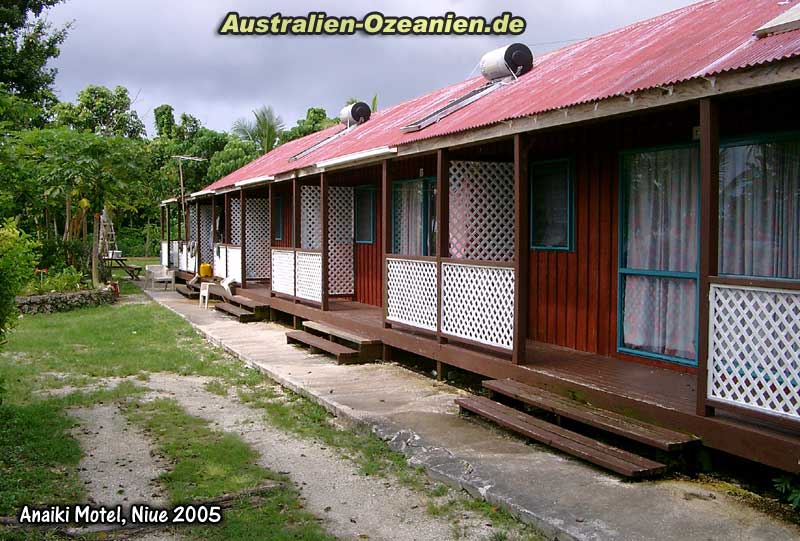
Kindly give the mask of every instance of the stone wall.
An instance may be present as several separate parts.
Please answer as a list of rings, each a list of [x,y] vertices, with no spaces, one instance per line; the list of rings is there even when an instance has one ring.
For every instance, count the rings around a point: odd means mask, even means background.
[[[86,290],[70,293],[54,293],[16,298],[17,307],[22,314],[33,314],[63,312],[85,307],[115,303],[115,295],[113,289],[109,287],[98,289]]]

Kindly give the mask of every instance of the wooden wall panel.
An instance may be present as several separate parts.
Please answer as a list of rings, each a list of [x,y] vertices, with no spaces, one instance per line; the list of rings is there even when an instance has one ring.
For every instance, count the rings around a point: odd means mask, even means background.
[[[355,254],[356,266],[355,301],[363,303],[382,307],[382,227],[380,177],[378,175],[378,180],[372,183],[375,189],[374,206],[374,242],[370,244],[356,244]]]
[[[279,248],[292,247],[292,225],[293,221],[292,206],[292,197],[291,182],[284,182],[273,185],[273,208],[277,210],[277,205],[275,198],[278,196],[282,197],[283,203],[283,213],[280,218],[283,223],[283,236],[281,241],[274,238],[275,234],[275,229],[274,225],[279,218],[276,214],[273,221],[272,236],[272,247]]]

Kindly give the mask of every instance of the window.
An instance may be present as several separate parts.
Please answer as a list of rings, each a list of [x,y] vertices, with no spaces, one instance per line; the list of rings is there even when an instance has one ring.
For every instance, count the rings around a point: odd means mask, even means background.
[[[431,254],[435,245],[435,224],[436,220],[435,189],[435,178],[424,178],[412,180],[393,182],[392,197],[393,212],[392,221],[392,253],[401,255],[426,256]]]
[[[284,231],[283,230],[283,216],[284,212],[283,197],[282,195],[276,195],[274,198],[274,217],[273,221],[274,227],[274,240],[279,241],[283,240]]]
[[[625,352],[686,364],[696,364],[697,333],[698,227],[698,213],[700,174],[698,148],[686,147],[624,154],[621,162],[620,241],[618,350]]]
[[[572,164],[570,160],[557,160],[532,163],[530,175],[531,181],[531,248],[542,250],[571,250],[573,235],[572,217],[573,193]]]
[[[789,139],[725,145],[720,152],[719,235],[719,270],[721,274],[800,280],[800,137]]]
[[[374,243],[375,216],[375,191],[373,187],[369,186],[358,187],[354,190],[355,206],[355,242],[361,244],[370,244]]]

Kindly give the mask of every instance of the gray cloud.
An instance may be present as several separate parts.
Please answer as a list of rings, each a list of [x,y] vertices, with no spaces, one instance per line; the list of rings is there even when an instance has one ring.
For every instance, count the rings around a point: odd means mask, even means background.
[[[235,119],[264,104],[272,105],[290,126],[311,106],[324,106],[332,116],[350,96],[369,100],[377,91],[381,108],[468,77],[485,51],[512,41],[522,41],[539,53],[557,48],[566,40],[589,37],[693,2],[689,0],[513,0],[500,3],[476,0],[413,0],[401,3],[354,0],[347,3],[300,0],[289,2],[186,0],[139,0],[135,1],[69,0],[48,12],[47,18],[56,25],[75,21],[58,59],[52,64],[60,70],[56,83],[61,100],[74,100],[76,93],[89,84],[128,86],[138,110],[152,134],[153,108],[165,102],[198,117],[207,127],[227,131]],[[488,19],[506,10],[527,18],[526,34],[516,37],[310,37],[220,36],[215,33],[225,13],[233,9],[244,15],[269,15],[278,11],[291,16],[322,10],[330,14],[359,16],[376,9],[391,15],[435,15],[450,11],[463,15],[485,15]]]

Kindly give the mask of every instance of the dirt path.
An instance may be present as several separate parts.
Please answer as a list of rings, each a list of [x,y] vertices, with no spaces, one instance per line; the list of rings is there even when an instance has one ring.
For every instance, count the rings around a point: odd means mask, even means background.
[[[286,473],[300,489],[310,512],[324,520],[326,529],[340,539],[407,540],[487,539],[493,529],[477,517],[463,516],[459,523],[458,532],[446,518],[432,516],[426,511],[427,501],[425,497],[388,479],[362,476],[353,464],[320,444],[300,439],[272,427],[265,421],[263,415],[232,398],[211,394],[203,388],[204,378],[179,376],[166,374],[152,374],[147,386],[156,391],[159,396],[173,398],[190,414],[211,421],[216,429],[237,433],[260,454],[260,465],[271,470]]]

